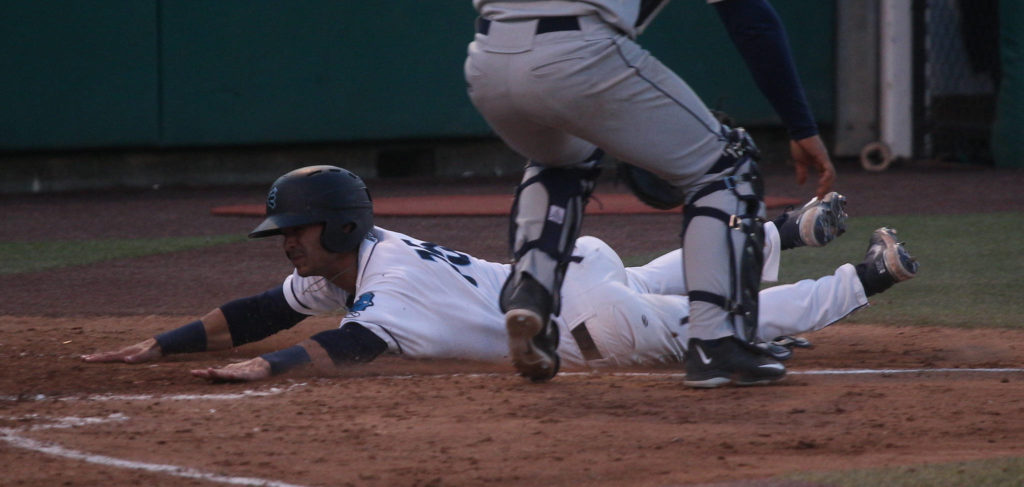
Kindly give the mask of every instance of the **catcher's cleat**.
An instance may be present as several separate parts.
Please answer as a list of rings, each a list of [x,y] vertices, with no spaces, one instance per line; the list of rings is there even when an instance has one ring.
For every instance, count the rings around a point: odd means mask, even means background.
[[[918,272],[919,264],[916,259],[909,254],[902,242],[898,242],[896,229],[883,227],[874,231],[871,237],[869,246],[863,262],[856,266],[858,275],[868,296],[883,292],[894,284],[903,281],[913,278]]]
[[[769,355],[744,344],[734,337],[730,336],[713,340],[691,339],[684,356],[685,374],[684,385],[696,388],[714,388],[734,382],[742,386],[766,384],[780,380],[785,376],[786,369],[780,362]]]
[[[502,291],[501,306],[505,313],[505,320],[509,341],[509,348],[514,367],[523,376],[535,382],[548,381],[558,373],[560,361],[557,351],[559,336],[558,328],[550,319],[550,311],[552,307],[552,297],[547,290],[528,274],[520,274],[520,278],[515,283],[511,277]]]
[[[845,211],[846,198],[836,192],[830,192],[823,199],[813,198],[800,209],[787,212],[781,218],[776,220],[782,243],[782,248],[785,249],[803,246],[820,247],[825,245],[846,231],[845,221],[848,215]]]

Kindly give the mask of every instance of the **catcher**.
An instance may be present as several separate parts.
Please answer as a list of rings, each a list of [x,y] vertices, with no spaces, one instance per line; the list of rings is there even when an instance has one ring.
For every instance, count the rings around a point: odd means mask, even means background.
[[[316,367],[367,362],[386,352],[412,358],[453,358],[497,362],[509,361],[504,319],[496,298],[511,266],[486,261],[446,247],[374,226],[372,201],[364,182],[354,173],[332,166],[311,166],[289,172],[273,183],[266,200],[267,218],[248,235],[252,238],[283,235],[283,250],[296,268],[282,284],[258,295],[230,301],[193,322],[121,349],[82,356],[86,362],[148,362],[170,354],[222,350],[262,339],[293,326],[309,316],[344,311],[339,328],[320,332],[292,347],[224,367],[192,370],[194,376],[215,380],[249,381],[263,379],[312,362]],[[607,244],[591,236],[577,240],[565,282],[563,312],[553,319],[561,330],[560,359],[571,368],[682,362],[687,350],[689,309],[679,268],[683,265],[682,250],[670,252],[641,267],[627,267]],[[867,304],[867,297],[915,275],[919,266],[889,228],[874,231],[863,263],[842,265],[830,276],[762,290],[758,350],[784,360],[792,352],[786,347],[807,342],[787,337],[823,328]],[[765,278],[776,279],[780,250],[802,245],[823,246],[845,230],[844,198],[834,192],[766,224]],[[760,383],[759,377],[736,374],[728,379],[742,386]]]

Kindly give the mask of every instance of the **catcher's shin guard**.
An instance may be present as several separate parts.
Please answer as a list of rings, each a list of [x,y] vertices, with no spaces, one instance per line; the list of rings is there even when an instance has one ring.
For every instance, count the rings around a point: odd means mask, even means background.
[[[757,337],[758,309],[758,296],[763,265],[764,228],[763,180],[755,160],[757,153],[749,139],[742,131],[727,148],[716,167],[732,165],[723,178],[706,185],[692,195],[684,209],[684,253],[689,298],[694,322],[701,311],[701,302],[708,303],[724,310],[736,336],[741,342],[753,344]],[[728,260],[728,277],[722,277],[721,260]],[[724,226],[724,237],[716,237],[715,225]]]
[[[559,337],[558,328],[551,323],[550,316],[560,312],[559,288],[572,257],[571,253],[581,225],[585,204],[594,187],[599,169],[597,165],[601,154],[598,150],[591,159],[584,163],[571,168],[549,168],[533,165],[528,167],[522,183],[517,190],[511,218],[511,251],[514,261],[512,272],[502,288],[499,304],[505,315],[510,354],[514,366],[520,374],[536,382],[549,380],[557,374],[560,362],[557,352]]]
[[[557,296],[581,226],[585,205],[595,186],[600,169],[598,165],[603,153],[598,149],[586,162],[570,167],[546,167],[532,164],[527,167],[523,180],[516,191],[510,223],[510,251],[514,263],[513,270],[501,295],[501,311],[508,311],[507,290],[520,280],[521,275],[528,274],[553,296],[550,312],[557,315],[561,306]]]

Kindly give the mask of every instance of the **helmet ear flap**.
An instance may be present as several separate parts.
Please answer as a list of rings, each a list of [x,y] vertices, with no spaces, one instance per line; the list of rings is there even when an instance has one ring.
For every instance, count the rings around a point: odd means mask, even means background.
[[[347,252],[358,248],[358,244],[362,239],[362,235],[353,235],[358,229],[357,223],[352,221],[342,222],[336,220],[325,222],[323,230],[321,234],[321,244],[326,250],[337,253]]]

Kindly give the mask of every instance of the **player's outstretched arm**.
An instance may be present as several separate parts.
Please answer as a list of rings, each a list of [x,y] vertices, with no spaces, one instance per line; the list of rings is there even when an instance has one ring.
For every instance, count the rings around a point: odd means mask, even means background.
[[[263,339],[302,321],[307,316],[291,309],[284,295],[282,286],[278,286],[258,295],[231,301],[213,310],[198,320],[123,349],[81,356],[86,362],[122,362],[135,363],[155,360],[165,355],[183,353],[223,350]]]
[[[359,323],[350,322],[337,329],[322,332],[294,346],[243,362],[219,368],[209,368],[193,370],[192,375],[216,382],[227,381],[247,381],[260,380],[292,370],[302,366],[312,365],[317,371],[327,371],[346,364],[371,361],[387,349],[387,343]]]
[[[158,359],[163,356],[161,349],[155,338],[150,338],[141,342],[116,350],[83,355],[82,359],[87,362],[113,362],[140,363],[153,361]]]
[[[202,319],[123,348],[116,350],[83,355],[82,359],[87,362],[112,362],[141,363],[153,361],[172,353],[184,353],[201,351],[226,349],[232,346],[231,335],[224,315],[219,308],[205,315]]]

